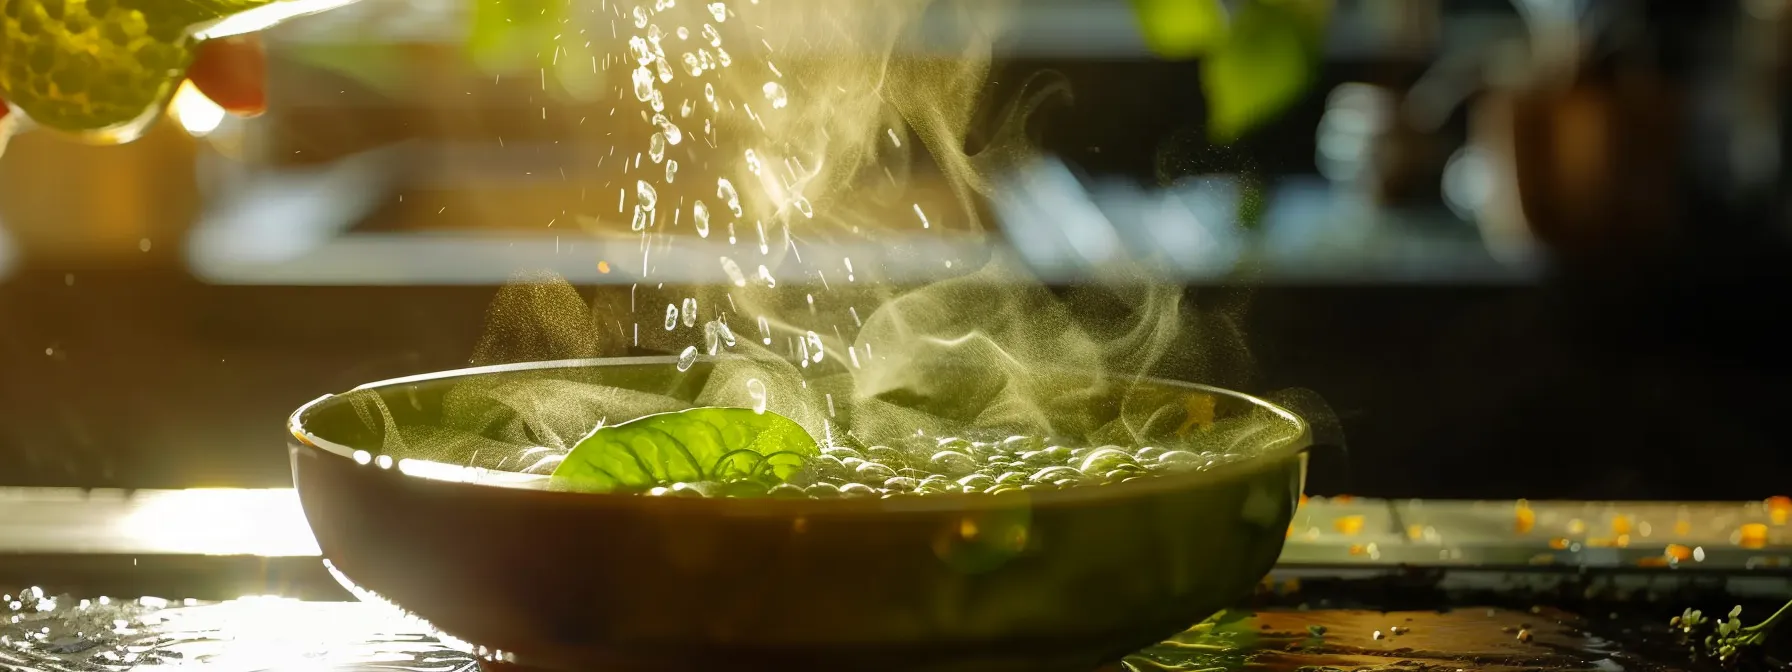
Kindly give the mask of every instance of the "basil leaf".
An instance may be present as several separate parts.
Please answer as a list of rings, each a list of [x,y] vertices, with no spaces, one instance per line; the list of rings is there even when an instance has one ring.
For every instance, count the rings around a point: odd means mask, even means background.
[[[652,415],[613,426],[599,428],[577,443],[551,476],[556,485],[563,489],[591,492],[634,491],[671,483],[742,479],[783,482],[809,458],[820,454],[818,445],[796,422],[771,412],[759,413],[743,408],[698,408]]]
[[[1225,39],[1228,26],[1227,10],[1220,0],[1132,0],[1136,16],[1139,20],[1142,35],[1148,47],[1158,57],[1173,60],[1182,60],[1199,56]]]
[[[1249,0],[1240,7],[1225,43],[1205,56],[1201,63],[1203,89],[1209,103],[1209,138],[1221,144],[1228,144],[1284,111],[1302,97],[1317,76],[1331,0]]]

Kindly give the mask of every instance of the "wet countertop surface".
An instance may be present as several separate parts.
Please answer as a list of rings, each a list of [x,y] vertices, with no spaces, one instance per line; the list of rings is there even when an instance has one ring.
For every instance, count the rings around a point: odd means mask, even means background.
[[[1133,656],[1111,670],[1380,670],[1584,670],[1601,672],[1683,669],[1686,658],[1661,615],[1697,592],[1708,610],[1729,608],[1711,598],[1781,600],[1792,594],[1791,501],[1780,499],[1740,503],[1434,502],[1314,498],[1304,503],[1290,528],[1285,553],[1252,611],[1238,610]],[[0,670],[129,670],[174,666],[206,670],[471,670],[478,661],[466,645],[438,638],[427,626],[381,605],[355,602],[328,576],[291,490],[108,491],[0,489]],[[1414,576],[1432,598],[1413,600]],[[1574,595],[1571,609],[1537,605],[1561,604],[1568,588]]]

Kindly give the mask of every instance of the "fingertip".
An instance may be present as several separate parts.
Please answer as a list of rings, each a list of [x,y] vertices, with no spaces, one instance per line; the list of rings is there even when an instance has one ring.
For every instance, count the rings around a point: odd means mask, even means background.
[[[256,116],[266,111],[266,95],[265,82],[266,60],[264,47],[259,37],[254,34],[209,40],[200,44],[193,64],[188,73],[188,78],[201,93],[227,111],[238,116]]]

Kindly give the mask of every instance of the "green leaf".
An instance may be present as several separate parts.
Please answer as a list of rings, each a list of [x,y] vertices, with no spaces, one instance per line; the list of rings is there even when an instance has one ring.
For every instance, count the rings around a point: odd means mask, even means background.
[[[554,36],[562,29],[561,19],[567,4],[567,0],[475,0],[472,15],[472,25],[465,45],[475,64],[488,73],[530,69],[551,63]]]
[[[1209,108],[1208,130],[1211,140],[1225,145],[1280,113],[1303,96],[1316,75],[1330,9],[1330,0],[1249,0],[1241,6],[1226,42],[1202,59],[1202,81]]]
[[[596,430],[576,444],[551,477],[557,486],[565,489],[592,492],[645,489],[664,484],[748,478],[781,482],[795,472],[807,459],[820,454],[818,445],[796,422],[771,412],[760,413],[744,408],[699,408],[653,415]]]
[[[1199,56],[1224,40],[1227,32],[1227,14],[1221,0],[1132,0],[1144,39],[1152,52],[1161,58],[1181,60]]]

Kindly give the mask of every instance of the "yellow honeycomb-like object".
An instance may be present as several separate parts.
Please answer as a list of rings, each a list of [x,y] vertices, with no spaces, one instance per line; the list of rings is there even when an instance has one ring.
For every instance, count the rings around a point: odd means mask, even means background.
[[[128,140],[154,119],[176,89],[192,61],[197,41],[192,35],[193,27],[266,4],[270,0],[0,0],[0,95],[37,124],[99,140]]]

